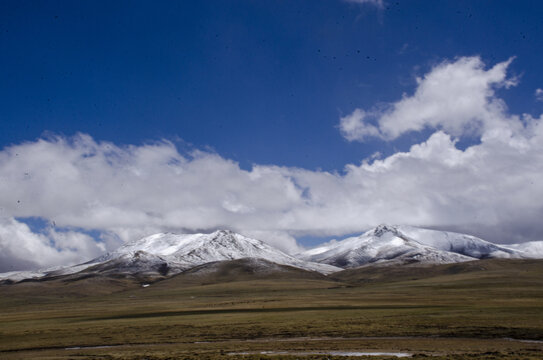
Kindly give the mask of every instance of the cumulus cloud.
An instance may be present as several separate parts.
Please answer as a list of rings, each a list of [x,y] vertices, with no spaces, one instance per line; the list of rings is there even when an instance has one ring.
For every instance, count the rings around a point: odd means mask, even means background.
[[[273,221],[301,201],[302,195],[293,180],[265,167],[256,167],[250,172],[241,170],[237,163],[208,152],[195,151],[189,154],[180,154],[171,142],[164,141],[146,145],[121,147],[105,142],[97,142],[88,135],[80,134],[70,138],[59,136],[11,146],[0,152],[0,215],[7,219],[31,217],[41,217],[55,223],[57,227],[69,229],[93,229],[102,232],[109,242],[114,244],[161,231],[192,232],[228,228],[242,232],[257,232],[260,237],[289,252],[300,250],[293,237],[278,233]],[[69,241],[62,241],[53,232],[33,238],[26,236],[2,236],[9,249],[21,248],[21,252],[12,255],[26,259],[33,258],[30,243],[48,246],[48,239],[57,238],[47,252],[41,250],[48,263],[60,262],[59,255],[66,261],[73,262],[72,250],[89,259],[97,252],[82,246],[72,249]]]
[[[31,268],[46,268],[55,265],[64,264],[69,265],[85,261],[90,256],[97,256],[105,251],[104,243],[97,242],[91,237],[80,232],[68,231],[59,232],[50,227],[45,234],[33,233],[27,225],[12,218],[0,218],[0,271],[6,271],[19,270]]]
[[[462,57],[453,62],[446,61],[436,66],[425,76],[417,79],[417,89],[412,96],[405,95],[398,101],[374,110],[357,109],[349,116],[341,119],[340,124],[341,133],[349,141],[363,141],[370,136],[377,136],[387,140],[392,140],[410,131],[419,131],[426,128],[441,129],[454,136],[469,135],[480,135],[486,131],[504,127],[509,128],[514,127],[521,128],[522,124],[511,119],[504,120],[503,116],[506,106],[503,100],[495,96],[495,89],[506,88],[516,85],[516,79],[507,77],[507,69],[513,58],[498,64],[487,70],[479,57]]]
[[[538,101],[543,101],[543,89],[539,88],[535,90],[535,96]]]
[[[180,153],[173,143],[164,141],[136,146],[120,146],[81,134],[71,137],[56,136],[9,146],[0,151],[0,238],[2,271],[11,270],[6,264],[46,266],[89,259],[125,241],[162,231],[186,232],[209,231],[226,228],[261,239],[292,254],[300,250],[295,238],[299,236],[338,236],[362,231],[381,223],[409,224],[470,232],[497,243],[541,240],[543,208],[543,117],[509,115],[506,106],[495,94],[494,88],[511,86],[505,74],[508,62],[499,64],[487,70],[478,58],[461,58],[456,61],[441,64],[420,80],[415,95],[403,98],[380,117],[368,120],[368,113],[362,110],[344,118],[342,132],[360,123],[366,126],[359,136],[373,136],[377,130],[384,138],[393,138],[406,131],[415,131],[427,126],[437,128],[427,140],[387,157],[374,156],[357,164],[348,164],[341,173],[274,166],[255,165],[249,170],[240,169],[239,164],[214,153],[202,151]],[[38,234],[16,219],[33,216],[44,218],[57,226]],[[459,135],[478,133],[481,141],[463,150],[456,146]],[[97,243],[80,229],[99,231],[102,241]],[[472,97],[461,100],[453,98],[465,94],[462,90],[471,92]],[[417,113],[426,114],[420,123]],[[429,94],[430,89],[436,89],[440,94]],[[400,130],[393,130],[393,123],[398,124]]]
[[[375,137],[380,136],[380,130],[375,126],[366,122],[367,115],[365,111],[357,108],[354,112],[349,115],[340,118],[340,122],[339,126],[341,134],[349,141],[361,141],[368,137]]]

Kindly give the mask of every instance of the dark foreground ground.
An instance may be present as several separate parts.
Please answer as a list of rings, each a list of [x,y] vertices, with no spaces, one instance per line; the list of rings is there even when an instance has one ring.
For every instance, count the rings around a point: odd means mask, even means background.
[[[484,260],[470,263],[421,268],[382,268],[345,271],[329,278],[294,270],[267,276],[256,276],[236,265],[234,269],[225,268],[218,273],[179,276],[157,282],[145,288],[136,280],[98,277],[69,281],[65,279],[0,286],[0,359],[301,359],[345,359],[340,352],[366,352],[406,353],[417,359],[543,359],[543,261]],[[395,358],[388,355],[367,357],[373,359]],[[279,354],[264,353],[276,350]]]

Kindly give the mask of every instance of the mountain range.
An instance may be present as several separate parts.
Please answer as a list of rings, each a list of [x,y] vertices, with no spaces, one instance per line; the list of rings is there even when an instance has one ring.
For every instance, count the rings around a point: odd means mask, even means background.
[[[66,277],[75,280],[97,275],[118,277],[135,276],[149,280],[167,277],[182,273],[195,275],[212,272],[225,271],[232,268],[223,264],[229,261],[238,261],[246,271],[263,273],[273,271],[278,272],[295,269],[327,275],[351,268],[375,266],[445,264],[471,261],[490,258],[509,258],[514,259],[543,258],[543,241],[508,245],[498,245],[473,236],[457,233],[433,230],[410,226],[381,225],[360,235],[333,242],[305,251],[294,256],[289,255],[259,240],[254,239],[226,230],[221,230],[208,234],[185,234],[159,233],[126,243],[116,250],[85,263],[73,266],[53,268],[34,272],[25,271],[0,274],[0,282],[17,282],[25,280],[45,280]]]
[[[381,225],[359,236],[349,238],[303,252],[297,256],[304,260],[328,264],[344,268],[350,268],[373,264],[380,264],[384,265],[417,263],[434,264],[441,264],[471,261],[478,259],[495,258],[543,258],[543,241],[511,245],[498,245],[473,236],[457,233],[433,230],[410,226],[397,226]]]

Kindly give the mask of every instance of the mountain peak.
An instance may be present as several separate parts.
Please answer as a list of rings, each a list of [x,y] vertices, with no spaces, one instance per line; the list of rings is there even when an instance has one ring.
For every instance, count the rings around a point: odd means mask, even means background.
[[[220,261],[227,261],[250,258],[263,260],[274,263],[327,274],[341,269],[330,265],[313,263],[297,259],[259,240],[247,237],[229,230],[218,230],[211,233],[185,234],[159,233],[126,243],[116,250],[87,263],[81,269],[77,267],[68,268],[63,273],[73,273],[83,270],[112,273],[118,270],[123,273],[143,274],[150,275],[154,273],[162,275],[173,275],[203,264]]]
[[[348,238],[333,244],[310,250],[301,255],[303,259],[343,267],[355,267],[373,263],[383,264],[392,263],[425,263],[429,264],[462,262],[485,258],[521,258],[526,257],[526,253],[509,247],[497,245],[469,235],[427,229],[411,226],[381,224],[359,236]]]
[[[373,231],[373,235],[377,237],[381,237],[384,234],[388,232],[392,232],[393,234],[397,234],[398,232],[397,228],[394,226],[389,225],[385,224],[379,224]]]
[[[235,235],[236,233],[230,230],[224,229],[220,229],[215,231],[210,235],[220,236]]]

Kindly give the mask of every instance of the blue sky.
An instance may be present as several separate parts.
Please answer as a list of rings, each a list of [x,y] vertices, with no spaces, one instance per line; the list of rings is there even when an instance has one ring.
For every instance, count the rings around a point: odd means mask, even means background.
[[[541,182],[537,150],[526,145],[522,152],[515,139],[507,142],[514,150],[501,156],[511,162],[501,163],[477,173],[468,173],[442,191],[427,191],[428,184],[388,184],[389,177],[373,178],[379,164],[368,170],[360,164],[380,160],[387,171],[416,168],[412,164],[396,165],[399,152],[418,158],[416,145],[435,154],[448,146],[447,154],[461,151],[462,160],[442,161],[447,165],[475,161],[471,152],[492,153],[472,146],[484,143],[508,123],[513,135],[532,145],[542,110],[543,62],[543,4],[539,1],[377,1],[308,0],[304,1],[77,1],[2,1],[0,7],[0,175],[9,180],[1,190],[0,212],[5,234],[29,221],[28,243],[49,241],[53,246],[51,263],[88,257],[129,238],[155,231],[207,231],[221,226],[261,237],[292,251],[298,246],[362,231],[381,222],[398,222],[466,231],[502,242],[542,240],[541,226],[536,224],[541,209],[518,199],[538,199]],[[167,174],[156,163],[179,167],[171,174],[193,174],[195,184],[202,184],[203,196],[196,196],[192,180],[158,175],[133,183],[117,176],[123,172]],[[458,105],[424,95],[424,84],[437,93],[481,96],[481,102],[456,113]],[[480,76],[482,88],[446,89],[449,80],[436,87],[419,79],[442,79],[448,73],[456,79],[465,75],[465,83]],[[491,191],[502,193],[507,184],[484,182],[511,173],[522,173],[514,187],[533,190],[502,199]],[[472,194],[499,200],[474,204],[460,198],[454,184],[478,184]],[[5,242],[3,248],[18,260],[38,251]],[[453,114],[416,119],[412,117],[431,108],[432,101]],[[153,185],[188,192],[174,202]],[[432,173],[440,164],[422,165],[419,173]],[[358,205],[333,200],[349,196],[350,191]],[[397,192],[405,197],[400,204],[386,197]],[[254,183],[261,177],[278,180],[278,184]],[[126,199],[115,199],[125,186],[131,190]],[[441,173],[446,180],[464,168]],[[103,164],[83,162],[101,155]],[[102,237],[97,248],[88,236]],[[103,194],[90,185],[102,183]],[[161,204],[171,200],[172,206],[164,209]],[[84,174],[91,184],[84,188]],[[36,232],[35,223],[44,231]]]
[[[423,74],[435,63],[460,56],[480,55],[489,65],[517,56],[509,71],[522,76],[522,82],[505,96],[511,110],[540,112],[543,104],[533,102],[533,93],[543,82],[540,66],[543,52],[541,11],[543,6],[540,2],[519,1],[387,1],[384,7],[333,0],[313,1],[242,1],[112,2],[108,1],[58,2],[7,1],[0,4],[0,86],[2,130],[0,140],[2,146],[35,139],[46,132],[70,135],[82,131],[98,139],[125,144],[136,144],[161,138],[182,139],[185,145],[210,148],[246,167],[254,163],[341,170],[346,163],[357,163],[377,150],[388,154],[397,149],[405,150],[412,142],[410,136],[390,144],[377,141],[361,144],[347,143],[335,130],[339,118],[358,107],[367,108],[377,103],[394,101],[415,88],[415,76]]]

